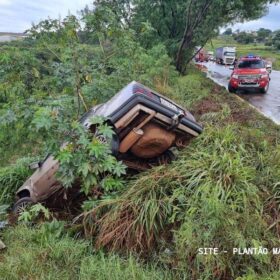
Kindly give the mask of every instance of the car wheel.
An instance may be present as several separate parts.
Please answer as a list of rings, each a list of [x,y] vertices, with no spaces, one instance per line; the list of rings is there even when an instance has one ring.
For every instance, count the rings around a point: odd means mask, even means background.
[[[237,90],[234,88],[229,84],[228,87],[228,91],[231,93],[236,93]]]
[[[269,88],[269,83],[265,88],[261,88],[260,91],[260,92],[264,94],[267,93],[267,92]]]
[[[17,201],[16,202],[13,206],[12,211],[14,214],[19,215],[21,213],[30,206],[34,204],[33,200],[29,197],[24,197],[22,198]]]
[[[108,144],[112,152],[112,155],[116,156],[118,154],[120,142],[119,144],[119,138],[117,134],[113,134],[112,139],[109,139],[105,137],[101,134],[97,134],[96,138],[99,139],[100,142],[104,144]]]
[[[170,150],[165,151],[161,156],[159,156],[157,160],[159,165],[168,164],[175,160],[176,158],[176,157],[172,151]]]

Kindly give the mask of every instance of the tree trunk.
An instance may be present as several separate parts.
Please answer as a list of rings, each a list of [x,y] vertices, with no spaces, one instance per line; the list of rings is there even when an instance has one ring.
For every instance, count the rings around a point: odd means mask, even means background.
[[[184,36],[181,42],[179,49],[177,53],[176,60],[176,67],[177,71],[178,71],[182,74],[183,74],[185,69],[184,62],[184,52],[187,47],[188,46],[189,46],[192,39],[192,38],[191,34],[187,34],[189,35]]]
[[[204,0],[201,7],[196,7],[194,6],[194,2],[195,1],[191,0],[187,9],[186,19],[186,25],[184,33],[179,49],[177,53],[176,62],[176,68],[182,75],[184,72],[186,67],[185,66],[185,60],[184,62],[185,56],[184,51],[189,47],[191,46],[195,32],[197,32],[197,28],[203,21],[207,12],[212,4],[213,4],[213,0]]]
[[[182,75],[183,71],[183,49],[182,45],[181,45],[177,54],[176,61],[176,67],[177,71],[179,71]]]

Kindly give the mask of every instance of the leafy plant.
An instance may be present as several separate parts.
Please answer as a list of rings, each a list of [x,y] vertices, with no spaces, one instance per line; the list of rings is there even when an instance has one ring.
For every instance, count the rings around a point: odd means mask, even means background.
[[[97,117],[93,118],[89,125],[92,129],[86,129],[81,123],[74,121],[70,124],[66,124],[64,116],[65,110],[46,109],[39,111],[34,120],[34,124],[38,130],[48,134],[51,128],[51,132],[49,136],[50,142],[46,142],[52,147],[52,154],[60,163],[57,175],[58,180],[67,188],[71,187],[77,181],[80,185],[81,189],[86,195],[90,196],[91,192],[94,187],[100,188],[104,194],[118,190],[122,187],[122,183],[119,177],[125,173],[125,166],[112,155],[111,144],[113,140],[114,132],[110,126],[104,122],[103,118]],[[63,139],[63,146],[57,145],[57,139]]]
[[[25,209],[20,214],[18,218],[19,221],[28,222],[34,221],[37,218],[42,214],[43,218],[47,220],[49,220],[51,216],[49,210],[40,203],[37,203],[29,208]]]

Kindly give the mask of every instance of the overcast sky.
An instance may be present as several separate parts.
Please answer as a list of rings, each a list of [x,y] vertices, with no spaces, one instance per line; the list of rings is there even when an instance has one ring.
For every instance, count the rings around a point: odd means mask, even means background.
[[[52,18],[58,18],[59,16],[63,17],[67,15],[69,11],[74,14],[84,8],[86,4],[90,4],[93,2],[90,0],[0,0],[0,32],[22,32],[29,28],[32,22],[37,23],[41,20],[46,18],[49,16]]]
[[[265,28],[270,29],[274,31],[275,30],[280,29],[280,4],[276,5],[274,4],[269,7],[269,13],[265,16],[257,20],[243,23],[236,24],[232,26],[233,30],[239,29],[242,30],[257,30],[262,27]]]
[[[60,14],[63,18],[68,12],[75,13],[83,8],[87,4],[91,4],[93,0],[0,0],[0,32],[22,32],[30,27],[32,22],[38,23],[41,19],[45,19],[49,16],[52,18],[57,18]],[[271,6],[268,15],[258,20],[234,25],[232,29],[249,30],[256,30],[261,27],[268,28],[273,30],[280,29],[280,5],[275,6]]]

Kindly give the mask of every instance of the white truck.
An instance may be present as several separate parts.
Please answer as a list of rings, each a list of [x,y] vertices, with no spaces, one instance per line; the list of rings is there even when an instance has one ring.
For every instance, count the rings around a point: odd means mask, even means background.
[[[216,62],[220,64],[231,65],[233,65],[235,61],[236,57],[236,47],[221,47],[216,49],[216,55],[215,53],[216,58]]]

